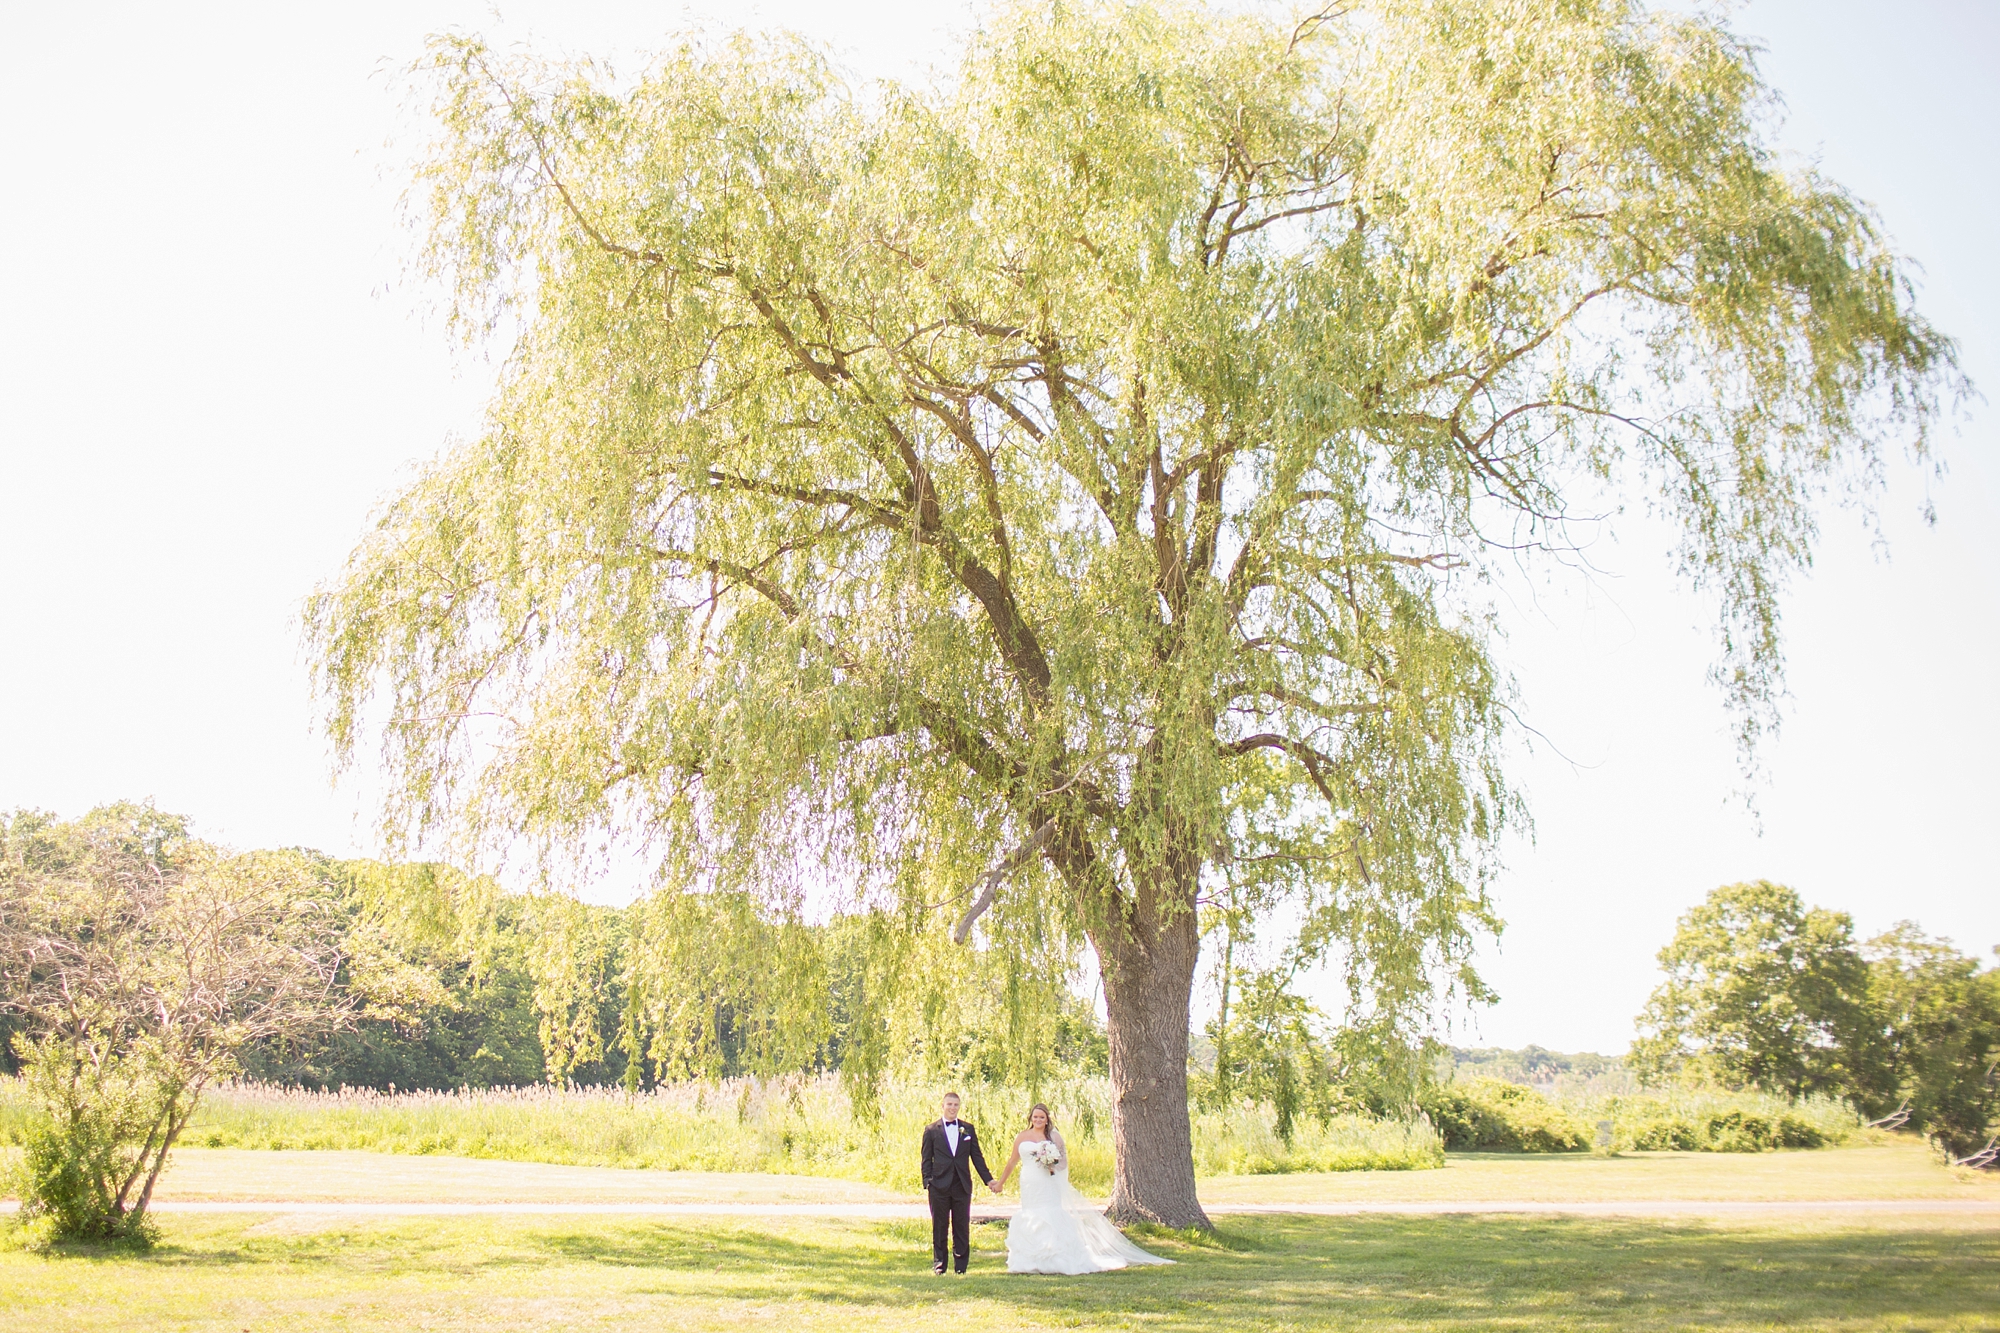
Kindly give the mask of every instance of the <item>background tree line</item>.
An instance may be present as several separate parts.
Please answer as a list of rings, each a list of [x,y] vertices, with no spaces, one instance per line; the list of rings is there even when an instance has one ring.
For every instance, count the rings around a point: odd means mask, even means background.
[[[942,985],[921,982],[922,958],[885,971],[875,944],[896,925],[867,915],[834,916],[818,924],[776,920],[746,893],[656,894],[616,909],[563,896],[522,894],[443,864],[344,860],[308,850],[273,852],[315,895],[333,965],[326,1006],[340,1021],[260,1036],[234,1052],[243,1077],[316,1088],[437,1089],[559,1083],[645,1087],[664,1081],[815,1071],[845,1072],[858,1081],[913,1067],[967,1080],[1039,1082],[1051,1069],[1102,1074],[1106,1058],[1103,1030],[1067,974],[1014,972],[986,950],[952,952]],[[187,819],[128,803],[101,807],[73,822],[35,811],[0,819],[0,842],[23,870],[36,866],[36,844],[108,837],[133,843],[154,863],[169,865],[187,836]],[[22,1005],[0,1006],[0,1072],[19,1074],[22,1056],[12,1038],[33,1023]],[[899,990],[906,1003],[862,1007],[869,992]],[[19,999],[24,973],[9,973],[7,999]]]
[[[1460,1051],[1418,1031],[1365,1019],[1337,1024],[1297,994],[1302,959],[1288,952],[1272,968],[1243,965],[1248,923],[1217,912],[1211,923],[1221,1004],[1196,1045],[1190,1086],[1197,1100],[1212,1105],[1243,1097],[1272,1106],[1279,1136],[1288,1140],[1297,1118],[1360,1110],[1383,1115],[1419,1105],[1437,1121],[1446,1085],[1481,1081],[1522,1085],[1551,1082],[1564,1073],[1587,1079],[1623,1070],[1642,1088],[1759,1091],[1792,1100],[1826,1095],[1846,1101],[1865,1117],[1923,1133],[1950,1159],[1988,1165],[2000,1126],[2000,972],[1907,920],[1868,940],[1858,940],[1849,914],[1806,906],[1790,887],[1759,881],[1719,887],[1680,920],[1674,939],[1658,954],[1665,976],[1639,1016],[1637,1037],[1627,1057],[1567,1056],[1530,1046],[1521,1051]]]
[[[650,1088],[659,1082],[815,1071],[841,1072],[865,1098],[883,1073],[915,1067],[953,1078],[1039,1082],[1054,1065],[1103,1072],[1105,1039],[1087,1004],[1063,982],[1016,975],[993,957],[972,957],[959,986],[913,988],[902,1006],[863,1007],[866,994],[892,986],[868,944],[894,925],[865,916],[835,916],[819,924],[775,920],[744,893],[654,894],[623,907],[592,905],[565,896],[520,894],[440,865],[317,859],[346,909],[349,965],[340,982],[358,1001],[355,1023],[312,1040],[264,1043],[245,1055],[251,1076],[308,1086],[423,1089],[552,1083]]]
[[[443,864],[344,860],[298,849],[264,853],[317,897],[332,953],[327,1005],[341,1021],[258,1035],[235,1053],[243,1077],[314,1088],[438,1089],[559,1083],[649,1088],[662,1081],[838,1071],[860,1080],[909,1071],[994,1082],[1105,1071],[1105,1032],[1072,976],[1024,976],[981,956],[938,986],[916,985],[901,1006],[868,1004],[869,991],[892,989],[880,968],[881,937],[896,927],[876,914],[837,915],[817,924],[773,920],[749,894],[654,894],[621,908],[518,892]],[[1960,1156],[1979,1145],[2000,1108],[2000,973],[1907,922],[1860,942],[1849,914],[1804,906],[1795,890],[1761,881],[1720,887],[1684,918],[1660,958],[1666,976],[1641,1015],[1629,1057],[1459,1050],[1391,1026],[1336,1022],[1296,993],[1298,963],[1253,967],[1220,912],[1205,924],[1220,939],[1215,974],[1221,1004],[1197,1037],[1191,1063],[1197,1100],[1270,1104],[1283,1136],[1297,1116],[1405,1110],[1427,1084],[1469,1070],[1523,1082],[1625,1069],[1643,1086],[1699,1086],[1841,1096],[1876,1118],[1907,1108],[1910,1127],[1945,1134]],[[169,866],[188,839],[186,818],[125,802],[66,823],[42,812],[17,812],[0,832],[17,865],[107,838],[144,862]],[[20,1002],[0,1007],[0,1072],[19,1074],[31,1022]],[[29,973],[9,972],[7,1001],[23,1001]],[[912,959],[896,980],[919,979]]]
[[[1871,939],[1858,942],[1849,914],[1805,906],[1795,890],[1763,880],[1719,887],[1680,920],[1674,939],[1658,956],[1666,977],[1647,1002],[1627,1064],[1642,1081],[1657,1084],[1681,1082],[1761,1089],[1794,1097],[1819,1092],[1845,1097],[1869,1117],[1903,1117],[1956,1160],[1990,1146],[2000,1114],[2000,973],[1906,921]]]
[[[185,818],[122,802],[67,821],[37,810],[0,817],[0,998],[7,1073],[22,1076],[42,1122],[30,1133],[16,1182],[26,1223],[57,1236],[144,1240],[152,1185],[209,1087],[242,1076],[300,1085],[420,1089],[536,1083],[620,1083],[634,1090],[658,1081],[837,1070],[860,1114],[873,1119],[884,1074],[907,1069],[1036,1087],[1054,1071],[1103,1072],[1106,1038],[1073,985],[1074,952],[1031,931],[972,950],[917,935],[877,912],[810,921],[775,914],[744,892],[656,892],[620,910],[561,896],[508,893],[495,881],[436,864],[340,860],[302,849],[240,853],[193,838]]]

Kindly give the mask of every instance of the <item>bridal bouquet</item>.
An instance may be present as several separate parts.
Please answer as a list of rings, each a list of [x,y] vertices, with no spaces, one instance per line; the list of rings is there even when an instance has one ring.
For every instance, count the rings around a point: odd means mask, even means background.
[[[1042,1167],[1052,1176],[1062,1160],[1061,1152],[1052,1141],[1026,1145],[1023,1150],[1024,1157]]]

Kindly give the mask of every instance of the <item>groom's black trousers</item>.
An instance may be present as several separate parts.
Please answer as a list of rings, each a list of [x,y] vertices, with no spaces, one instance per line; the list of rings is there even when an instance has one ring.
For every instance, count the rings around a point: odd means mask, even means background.
[[[928,1193],[933,1225],[933,1260],[935,1268],[942,1270],[947,1262],[947,1226],[950,1231],[955,1271],[962,1273],[967,1270],[969,1257],[970,1198],[971,1194],[969,1182],[956,1178],[948,1188],[930,1187]]]

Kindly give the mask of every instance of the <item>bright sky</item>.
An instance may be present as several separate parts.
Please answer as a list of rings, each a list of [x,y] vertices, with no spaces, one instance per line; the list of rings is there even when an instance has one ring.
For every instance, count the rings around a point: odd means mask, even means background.
[[[312,722],[294,620],[302,595],[333,569],[411,467],[475,424],[487,368],[460,361],[397,284],[395,98],[377,71],[412,59],[427,32],[455,25],[597,53],[638,53],[700,10],[579,1],[508,4],[505,24],[474,0],[317,5],[0,4],[0,122],[12,126],[0,248],[0,804],[75,813],[107,799],[149,797],[237,845],[311,845],[353,855],[373,850],[364,787],[333,788]],[[2000,473],[1993,408],[1978,402],[1943,450],[1951,474],[1936,485],[1899,466],[1882,507],[1885,555],[1851,514],[1829,514],[1820,562],[1787,603],[1793,697],[1756,798],[1762,827],[1744,810],[1725,718],[1702,673],[1712,658],[1709,614],[1668,577],[1664,535],[1635,520],[1594,554],[1601,577],[1549,579],[1513,609],[1510,648],[1530,722],[1547,737],[1517,768],[1537,815],[1537,840],[1514,848],[1499,897],[1510,928],[1486,965],[1503,998],[1466,1036],[1495,1044],[1621,1051],[1676,917],[1717,883],[1762,876],[1793,884],[1812,903],[1851,911],[1865,933],[1908,917],[1981,953],[2000,940],[2000,893],[1994,868],[2000,711],[1993,660],[2000,632]],[[1974,381],[2000,395],[2000,270],[1990,220],[2000,213],[2000,86],[1986,64],[2000,47],[2000,7],[1987,0],[1755,0],[1733,22],[1769,47],[1764,69],[1791,108],[1782,142],[1875,204],[1899,247],[1923,265],[1923,307],[1960,342]],[[912,79],[948,59],[957,5],[823,1],[727,10],[727,24],[793,26],[834,42],[858,72]],[[1934,529],[1916,517],[1927,493],[1940,514]]]

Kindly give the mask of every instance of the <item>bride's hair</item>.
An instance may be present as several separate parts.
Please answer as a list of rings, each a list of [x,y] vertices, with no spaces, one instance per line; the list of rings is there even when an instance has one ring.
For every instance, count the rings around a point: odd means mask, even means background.
[[[1047,1106],[1041,1103],[1036,1103],[1029,1109],[1028,1122],[1032,1128],[1033,1115],[1035,1111],[1041,1111],[1045,1118],[1044,1133],[1053,1131],[1053,1118]]]

